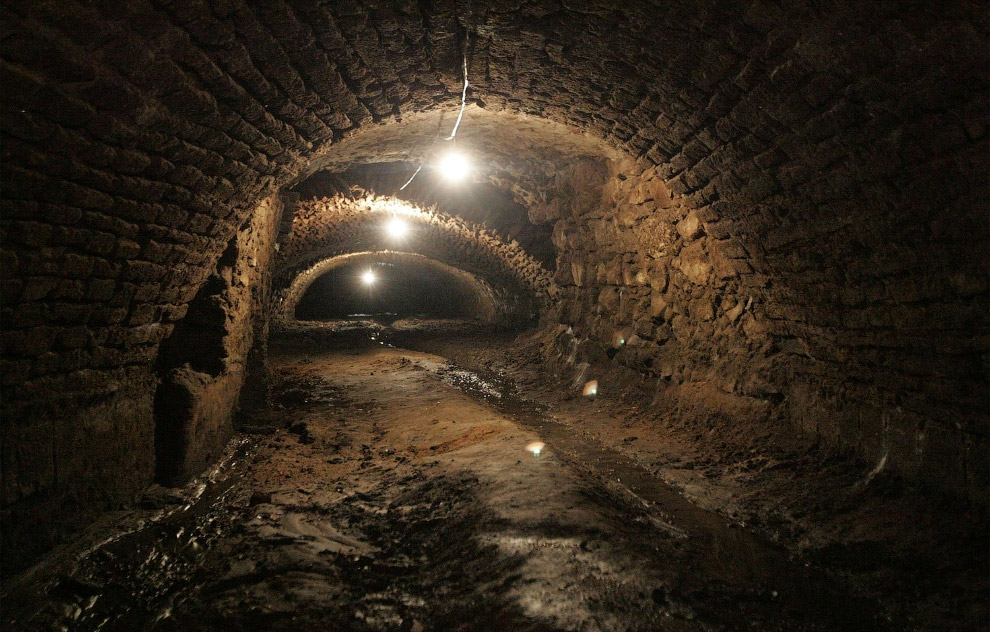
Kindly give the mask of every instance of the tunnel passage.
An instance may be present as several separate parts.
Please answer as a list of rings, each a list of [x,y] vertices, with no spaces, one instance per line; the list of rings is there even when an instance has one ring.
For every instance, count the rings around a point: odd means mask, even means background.
[[[328,273],[317,279],[300,301],[295,312],[297,320],[326,320],[351,316],[395,316],[399,317],[491,319],[494,315],[491,306],[485,311],[470,289],[457,283],[458,279],[416,264],[398,263],[384,263],[376,261],[362,267],[350,266]]]
[[[516,241],[520,248],[547,270],[553,272],[556,266],[556,253],[551,242],[552,226],[544,223],[535,225],[529,220],[527,207],[517,201],[511,191],[506,191],[486,180],[477,179],[452,185],[444,180],[442,175],[430,172],[422,173],[402,189],[417,166],[406,162],[378,162],[353,166],[341,171],[326,169],[317,172],[290,190],[304,200],[333,198],[339,195],[351,195],[352,189],[363,191],[370,195],[389,196],[421,208],[430,208],[446,215],[455,215],[472,224],[481,226],[494,231],[506,242]],[[493,173],[486,167],[478,175],[487,178]]]
[[[317,264],[297,278],[286,294],[281,311],[285,318],[293,317],[299,320],[331,320],[352,317],[377,317],[389,320],[406,317],[470,319],[485,322],[495,322],[497,313],[495,293],[490,286],[472,275],[419,255],[393,252],[372,252],[338,256]],[[527,321],[521,314],[506,315],[503,307],[501,316],[515,323]]]
[[[276,263],[276,319],[292,318],[292,312],[305,290],[322,271],[332,269],[360,252],[387,252],[385,260],[401,266],[406,264],[425,265],[421,270],[430,273],[429,283],[436,285],[438,274],[458,281],[451,289],[459,292],[472,307],[470,312],[492,322],[523,324],[533,322],[541,307],[553,301],[555,289],[551,274],[514,241],[506,242],[494,232],[468,222],[458,216],[420,208],[396,199],[367,195],[362,190],[358,196],[345,195],[298,202],[292,214],[292,223],[281,244]],[[391,227],[396,221],[401,228],[401,235],[392,234]]]
[[[291,229],[281,245],[276,263],[280,276],[287,269],[295,268],[316,258],[330,254],[346,254],[340,250],[385,250],[391,248],[406,248],[442,261],[461,262],[460,266],[473,273],[515,278],[519,283],[544,293],[551,292],[552,280],[547,271],[516,243],[506,242],[493,232],[456,216],[418,207],[390,198],[362,195],[357,197],[341,196],[300,202],[294,211]],[[404,226],[402,235],[390,234],[389,223],[394,220],[402,222]]]
[[[2,8],[2,244],[3,522],[5,558],[59,536],[52,522],[114,506],[154,478],[154,398],[161,341],[172,334],[242,226],[279,192],[288,193],[319,173],[339,174],[371,164],[404,164],[412,172],[455,119],[461,92],[463,43],[468,40],[469,107],[457,140],[484,169],[480,177],[526,208],[529,221],[552,234],[555,277],[537,284],[557,291],[541,315],[554,369],[577,374],[582,366],[624,367],[650,380],[662,402],[686,404],[704,418],[710,400],[774,421],[943,489],[984,500],[987,481],[987,86],[984,6],[977,2],[869,3],[671,2],[661,10],[653,3],[478,2],[469,13],[457,2],[389,3],[232,2],[214,6],[130,1],[97,6],[71,0],[57,3],[7,2]],[[251,332],[264,341],[275,254],[261,251],[243,264],[257,272]],[[263,240],[297,256],[282,272],[296,272],[330,255],[383,248],[348,234],[328,250],[293,250],[276,231]]]

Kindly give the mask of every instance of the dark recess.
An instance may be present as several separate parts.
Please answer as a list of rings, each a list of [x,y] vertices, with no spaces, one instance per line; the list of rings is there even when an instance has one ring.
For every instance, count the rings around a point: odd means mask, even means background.
[[[313,282],[296,307],[296,317],[301,320],[324,320],[344,318],[357,314],[390,315],[397,317],[456,318],[472,318],[477,316],[472,298],[456,280],[444,277],[436,271],[417,266],[391,263],[372,265],[346,265],[334,269]],[[370,285],[364,283],[360,276],[370,269],[376,276],[375,282]]]

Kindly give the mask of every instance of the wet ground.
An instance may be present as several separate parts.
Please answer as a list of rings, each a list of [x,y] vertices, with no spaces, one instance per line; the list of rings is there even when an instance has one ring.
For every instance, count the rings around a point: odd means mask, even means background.
[[[149,489],[139,508],[109,518],[5,589],[3,628],[23,630],[850,630],[966,629],[986,611],[977,592],[983,579],[974,576],[954,603],[939,595],[914,597],[929,607],[928,619],[902,604],[909,589],[891,602],[851,573],[850,555],[862,565],[889,562],[870,549],[852,549],[836,535],[830,546],[804,551],[791,531],[754,528],[739,517],[745,505],[711,501],[725,495],[725,482],[705,484],[653,469],[642,455],[662,453],[618,406],[585,398],[555,398],[550,391],[524,387],[532,378],[506,358],[506,345],[474,345],[406,339],[398,331],[349,325],[327,338],[289,337],[272,348],[279,402],[273,415],[252,417],[216,468],[185,489]],[[666,461],[683,465],[686,452],[672,437]],[[910,569],[893,570],[902,582],[914,577]],[[953,621],[944,614],[950,606],[962,611]]]

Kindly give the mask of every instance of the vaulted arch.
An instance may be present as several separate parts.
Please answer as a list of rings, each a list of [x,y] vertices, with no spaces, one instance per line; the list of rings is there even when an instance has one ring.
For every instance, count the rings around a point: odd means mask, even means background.
[[[472,274],[420,254],[396,251],[380,251],[376,252],[356,252],[334,256],[320,261],[296,275],[288,286],[278,291],[273,298],[274,316],[279,323],[287,323],[296,319],[296,311],[302,299],[318,279],[342,267],[354,268],[358,266],[368,270],[375,270],[381,267],[406,267],[425,268],[453,287],[447,288],[451,298],[467,303],[467,315],[483,322],[500,322],[504,323],[525,322],[530,315],[521,312],[525,305],[533,309],[531,304],[522,297],[510,294],[506,288],[494,288],[488,283]],[[355,284],[360,282],[355,278]]]
[[[659,396],[707,408],[700,391],[774,409],[770,418],[945,489],[985,499],[988,430],[986,361],[988,316],[987,63],[982,2],[771,2],[504,2],[314,2],[307,0],[207,3],[130,0],[112,3],[11,1],[1,6],[0,79],[3,83],[0,269],[2,281],[3,497],[6,547],[26,546],[65,507],[108,508],[153,476],[153,412],[161,345],[201,300],[228,306],[217,327],[237,321],[236,349],[265,336],[268,292],[321,260],[353,252],[387,249],[376,223],[396,201],[388,197],[300,200],[296,187],[318,173],[334,177],[356,165],[399,163],[410,174],[443,143],[460,103],[465,61],[470,82],[467,112],[455,142],[479,162],[478,176],[524,205],[529,222],[552,235],[552,267],[465,220],[420,208],[408,214],[424,241],[414,251],[471,273],[493,287],[513,286],[547,298],[540,316],[558,343],[583,349],[579,362],[617,362],[653,381]],[[229,419],[238,390],[231,385],[219,418]],[[238,304],[202,292],[214,287],[241,297]],[[635,343],[606,352],[617,331]]]
[[[309,267],[315,261],[353,252],[395,250],[414,252],[466,271],[497,285],[510,285],[525,289],[545,300],[551,299],[555,293],[554,284],[548,272],[515,244],[503,242],[497,235],[454,216],[416,207],[398,200],[374,196],[357,198],[339,197],[301,202],[295,213],[291,230],[280,247],[276,267],[276,285],[287,285],[301,268]],[[391,236],[387,229],[388,222],[394,219],[402,221],[409,231],[400,237]]]

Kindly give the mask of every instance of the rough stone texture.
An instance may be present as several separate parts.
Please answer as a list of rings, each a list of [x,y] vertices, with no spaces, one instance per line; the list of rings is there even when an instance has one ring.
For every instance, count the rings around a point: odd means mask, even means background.
[[[547,300],[556,293],[549,273],[514,242],[505,243],[494,232],[469,223],[460,218],[429,209],[415,207],[395,199],[362,195],[354,197],[342,196],[301,202],[294,212],[291,229],[280,246],[275,268],[278,287],[288,287],[298,272],[313,266],[315,262],[343,254],[392,250],[413,252],[465,271],[495,287],[517,294],[529,293]],[[384,227],[392,217],[400,218],[409,228],[408,235],[398,239],[391,238]]]
[[[640,160],[677,200],[682,216],[639,217],[648,250],[621,259],[612,238],[635,244],[638,228],[598,221],[595,242],[611,249],[594,257],[595,300],[608,314],[646,304],[638,274],[656,237],[681,247],[669,260],[678,307],[651,287],[650,305],[691,358],[670,368],[670,379],[695,380],[724,359],[703,352],[749,341],[733,357],[772,354],[765,380],[798,424],[877,458],[882,453],[932,482],[985,498],[987,413],[987,53],[983,3],[760,2],[580,3],[575,6],[542,1],[474,3],[470,14],[451,1],[314,3],[310,0],[204,3],[137,0],[98,4],[15,0],[3,4],[0,60],[3,191],[0,225],[4,506],[4,553],[56,510],[68,517],[124,497],[150,475],[150,398],[159,343],[180,320],[241,224],[264,197],[333,163],[334,149],[364,136],[363,162],[402,161],[374,133],[403,128],[415,113],[449,114],[460,96],[460,46],[469,32],[470,99],[488,116],[488,137],[503,159],[525,158],[491,176],[528,207],[550,202],[540,189],[555,173],[528,174],[547,129],[519,122],[546,120],[574,141],[607,146]],[[690,342],[723,319],[735,321],[725,342],[692,349]],[[586,323],[592,293],[572,289],[563,305]],[[591,275],[591,260],[557,268],[584,283]],[[719,368],[718,388],[746,389],[747,377],[732,385],[735,368]],[[76,501],[61,495],[67,472],[75,476]],[[691,236],[692,210],[705,234]],[[571,228],[584,241],[591,223]],[[629,314],[615,324],[645,322]]]
[[[986,372],[981,369],[987,344],[985,297],[968,293],[984,286],[962,250],[953,270],[928,260],[900,262],[914,271],[879,280],[884,271],[856,258],[836,262],[836,243],[810,239],[784,257],[764,239],[733,237],[710,207],[692,208],[690,195],[672,193],[657,167],[630,161],[583,163],[558,176],[555,194],[545,206],[530,208],[534,220],[553,222],[553,238],[559,254],[556,278],[560,299],[546,320],[553,342],[546,347],[547,358],[577,380],[607,379],[608,363],[616,363],[657,381],[657,406],[695,407],[698,415],[772,418],[814,434],[833,447],[853,449],[872,462],[982,501],[987,482],[987,441]],[[953,291],[955,275],[975,281],[970,291]],[[892,248],[901,237],[890,231],[884,236]]]
[[[170,484],[180,483],[203,471],[220,453],[233,432],[233,416],[249,373],[258,381],[252,388],[265,388],[264,346],[267,337],[272,265],[275,240],[283,209],[281,201],[274,196],[263,201],[232,241],[214,273],[191,304],[186,318],[177,325],[172,335],[163,342],[158,364],[161,383],[156,394],[156,475],[159,482]]]
[[[225,367],[218,376],[185,366],[170,370],[164,377],[156,392],[155,407],[156,426],[155,449],[156,480],[166,485],[176,486],[203,472],[218,455],[233,434],[233,414],[244,380],[243,367]]]

